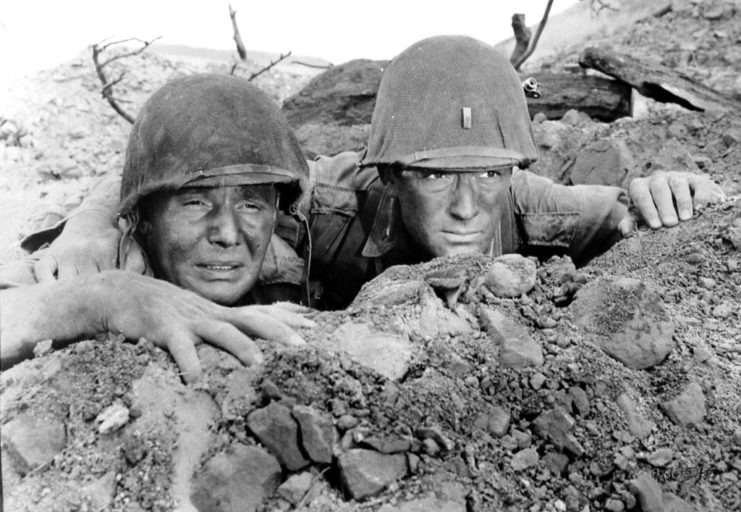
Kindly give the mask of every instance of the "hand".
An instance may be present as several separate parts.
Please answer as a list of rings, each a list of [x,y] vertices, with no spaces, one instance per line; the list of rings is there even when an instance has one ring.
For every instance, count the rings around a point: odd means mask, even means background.
[[[708,205],[725,199],[725,195],[720,187],[707,177],[689,172],[666,171],[656,171],[648,177],[634,179],[630,185],[630,197],[639,215],[651,228],[656,229],[663,226],[670,227],[677,225],[679,220],[683,221],[691,219],[694,212]],[[624,234],[632,229],[631,220],[623,219],[619,226],[620,231]]]
[[[305,310],[282,305],[229,308],[218,305],[191,292],[164,281],[127,272],[111,271],[95,276],[100,293],[107,294],[109,298],[100,302],[99,330],[117,332],[134,339],[145,338],[170,352],[181,370],[186,383],[197,380],[200,375],[200,364],[195,347],[199,343],[206,342],[230,352],[244,364],[249,365],[262,363],[262,353],[249,335],[290,346],[300,346],[306,343],[293,327],[313,327],[315,323],[304,317]]]
[[[83,210],[68,219],[61,234],[49,247],[39,252],[39,258],[34,267],[35,279],[41,283],[71,279],[79,275],[91,274],[116,268],[119,241],[122,235],[111,221],[107,212],[96,210]],[[137,270],[136,266],[132,260],[131,270]],[[143,272],[143,259],[139,265]]]

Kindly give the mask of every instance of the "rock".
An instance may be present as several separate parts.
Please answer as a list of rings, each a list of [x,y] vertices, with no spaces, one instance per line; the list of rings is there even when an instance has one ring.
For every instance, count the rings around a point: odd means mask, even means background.
[[[660,448],[648,454],[646,461],[653,466],[657,467],[661,467],[665,466],[673,459],[674,453],[672,449],[668,448]]]
[[[295,405],[292,410],[292,414],[299,424],[301,435],[301,443],[306,453],[312,461],[317,463],[328,464],[332,462],[333,447],[337,442],[337,433],[333,424],[332,418],[309,406]]]
[[[382,453],[389,454],[406,452],[411,450],[412,446],[412,438],[398,435],[387,435],[385,436],[372,436],[362,439],[361,445]]]
[[[648,436],[654,428],[655,424],[638,413],[636,406],[632,399],[626,394],[626,393],[622,393],[616,400],[617,405],[623,410],[631,434],[642,440]]]
[[[522,450],[521,450],[514,455],[511,462],[512,469],[515,471],[521,471],[536,465],[539,461],[539,457],[535,448],[527,448]]]
[[[435,457],[440,451],[440,447],[436,441],[430,438],[427,438],[422,441],[422,448],[424,452],[431,457]]]
[[[437,443],[442,449],[448,452],[452,451],[455,447],[455,443],[446,436],[443,433],[440,427],[436,426],[424,426],[417,428],[416,433],[421,440],[431,439]]]
[[[530,384],[533,389],[536,390],[540,389],[546,381],[546,377],[542,373],[537,372],[531,376],[530,380]]]
[[[579,416],[584,416],[588,415],[590,409],[590,405],[588,397],[586,392],[580,387],[576,386],[569,387],[568,393],[572,400],[573,405],[576,409]]]
[[[410,325],[415,333],[433,338],[442,335],[454,335],[473,332],[471,325],[466,320],[447,308],[444,304],[434,293],[429,286],[421,295],[420,305],[421,311],[418,318],[410,321]]]
[[[634,479],[629,482],[629,487],[631,491],[635,496],[641,508],[641,512],[664,512],[664,507],[661,488],[657,481],[647,473],[643,472]]]
[[[533,423],[536,433],[540,436],[548,440],[559,448],[565,448],[577,457],[583,455],[584,449],[571,433],[575,425],[574,419],[559,407],[557,407],[546,412],[540,414]]]
[[[321,346],[335,353],[342,352],[349,355],[359,363],[392,380],[398,380],[406,374],[411,356],[411,345],[407,337],[378,331],[371,325],[367,323],[346,323],[337,328],[329,339],[323,342]]]
[[[360,422],[355,416],[348,414],[342,414],[337,420],[336,425],[339,430],[344,432],[353,428]]]
[[[662,304],[659,294],[637,279],[627,278],[600,279],[590,282],[578,291],[572,306],[576,323],[593,338],[604,352],[632,369],[646,369],[661,363],[672,350],[674,326]]]
[[[624,140],[604,139],[593,142],[578,152],[573,164],[568,171],[569,181],[573,184],[604,185],[621,187],[629,171],[634,165],[634,160],[631,152]]]
[[[338,456],[338,467],[342,484],[352,499],[361,500],[378,494],[390,484],[406,475],[407,471],[406,457],[401,454],[388,455],[365,449],[352,449]]]
[[[282,484],[278,487],[277,491],[279,495],[294,505],[298,505],[310,490],[313,482],[313,475],[309,472],[304,472],[292,475]]]
[[[622,512],[626,509],[622,501],[614,498],[606,500],[604,509],[611,512]]]
[[[295,471],[304,467],[310,463],[301,452],[298,442],[299,426],[292,416],[289,408],[276,402],[272,402],[268,406],[254,411],[247,416],[247,425],[252,432],[259,440],[289,471]]]
[[[35,418],[25,414],[21,414],[3,425],[1,433],[2,433],[3,446],[12,460],[14,469],[22,476],[32,470],[49,462],[66,447],[67,440],[65,424],[58,420],[50,418]]]
[[[675,424],[682,425],[699,425],[703,420],[706,414],[705,396],[699,384],[693,382],[687,385],[683,391],[675,398],[664,403],[663,407],[666,413]]]
[[[487,414],[486,430],[494,437],[500,437],[506,434],[509,429],[510,423],[510,413],[502,407],[498,406],[493,406]]]
[[[500,347],[499,359],[502,366],[506,368],[523,368],[533,366],[537,367],[542,365],[544,361],[542,351],[538,343],[531,338],[526,328],[497,310],[482,307],[480,314],[481,321],[494,342]]]
[[[108,434],[117,431],[129,421],[129,409],[120,402],[117,401],[102,411],[95,420],[98,425],[98,431],[102,434]]]
[[[563,475],[565,472],[569,462],[569,459],[567,455],[562,453],[556,452],[549,452],[542,458],[543,462],[550,471],[556,475]]]
[[[663,500],[664,510],[667,512],[696,512],[697,508],[683,499],[676,495],[672,493],[667,492],[662,494]]]
[[[486,274],[484,284],[493,294],[499,297],[518,297],[523,294],[528,292],[535,286],[536,278],[536,266],[533,261],[518,254],[506,254],[495,259]]]
[[[195,474],[191,495],[191,502],[199,511],[222,512],[244,511],[249,512],[258,510],[264,498],[274,492],[278,486],[281,476],[281,469],[277,460],[260,447],[236,444],[224,451],[216,454],[205,464],[203,470]]]
[[[375,99],[383,71],[389,61],[375,61],[364,59],[356,59],[331,68],[316,76],[296,94],[284,101],[282,109],[294,130],[307,123],[326,124],[334,124],[344,126],[370,123],[375,103]]]

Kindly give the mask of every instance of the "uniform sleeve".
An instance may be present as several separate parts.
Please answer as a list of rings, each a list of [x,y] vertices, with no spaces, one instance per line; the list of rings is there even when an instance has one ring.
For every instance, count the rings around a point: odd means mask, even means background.
[[[28,252],[33,252],[55,240],[62,231],[70,218],[84,212],[94,212],[102,218],[109,219],[112,226],[116,226],[121,183],[121,178],[116,176],[106,178],[99,182],[85,198],[80,206],[67,216],[51,227],[31,233],[21,241],[21,247]]]
[[[549,179],[524,171],[517,171],[512,177],[512,191],[515,213],[526,248],[535,253],[544,254],[551,252],[569,254],[577,265],[583,264],[608,249],[622,238],[617,225],[628,213],[629,198],[625,191],[617,187],[593,185],[568,186],[556,184]]]

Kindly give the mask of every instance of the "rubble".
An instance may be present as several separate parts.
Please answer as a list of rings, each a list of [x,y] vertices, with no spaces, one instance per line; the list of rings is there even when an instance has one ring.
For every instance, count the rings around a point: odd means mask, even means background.
[[[693,382],[686,386],[679,395],[663,404],[664,409],[671,420],[678,425],[699,425],[704,419],[707,413],[704,394],[699,384]]]

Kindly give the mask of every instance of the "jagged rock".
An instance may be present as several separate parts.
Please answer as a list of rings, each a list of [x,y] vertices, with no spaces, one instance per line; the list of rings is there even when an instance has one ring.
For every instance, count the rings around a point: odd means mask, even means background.
[[[590,282],[578,291],[572,306],[576,323],[593,338],[604,352],[632,369],[646,369],[661,363],[672,350],[674,326],[670,320],[659,295],[639,280],[625,277],[614,279],[600,279]]]
[[[224,451],[214,455],[196,475],[191,496],[191,502],[200,512],[232,512],[236,510],[250,512],[258,510],[264,498],[274,492],[278,486],[281,476],[281,469],[277,460],[260,447],[236,444]]]
[[[129,420],[129,409],[120,402],[117,401],[102,411],[95,420],[98,425],[98,431],[102,434],[108,434],[116,431],[124,426]]]
[[[493,294],[499,297],[517,297],[528,292],[535,286],[536,278],[536,266],[533,261],[518,254],[506,254],[495,259],[486,274],[484,284]]]
[[[640,415],[633,400],[625,393],[621,393],[616,400],[617,405],[623,410],[628,426],[630,432],[639,439],[645,439],[655,427],[654,423]]]
[[[278,494],[295,506],[303,499],[310,490],[313,482],[313,476],[309,471],[304,472],[292,475],[282,484],[277,489]]]
[[[406,452],[411,450],[413,442],[412,438],[398,435],[388,435],[386,436],[372,436],[362,439],[361,445],[382,453],[389,454]]]
[[[54,456],[65,448],[67,441],[65,426],[63,422],[52,418],[36,418],[26,414],[22,414],[2,426],[2,434],[3,446],[12,460],[14,469],[22,476],[34,469],[52,460]]]
[[[549,452],[542,458],[543,462],[550,471],[556,475],[561,475],[565,472],[569,462],[569,459],[567,455],[562,453],[556,452]]]
[[[646,461],[653,466],[657,467],[661,467],[665,466],[673,459],[674,453],[672,449],[668,448],[660,448],[648,454],[646,458]]]
[[[337,328],[331,337],[324,341],[321,346],[335,353],[342,352],[349,355],[359,363],[392,380],[398,380],[407,372],[409,361],[411,357],[411,345],[407,337],[395,334],[377,331],[372,325],[365,323],[346,323]]]
[[[630,481],[629,486],[631,491],[635,496],[641,508],[641,512],[664,512],[664,506],[661,487],[656,480],[647,473],[644,472],[639,474],[636,478]]]
[[[522,450],[521,450],[514,455],[511,462],[512,469],[515,471],[522,471],[537,464],[540,460],[536,449],[532,448],[527,448]]]
[[[343,486],[352,499],[361,500],[376,495],[390,484],[406,475],[407,471],[407,464],[406,457],[401,454],[386,455],[371,450],[359,449],[352,449],[338,456],[338,467]]]
[[[442,301],[435,295],[431,288],[428,287],[421,295],[420,305],[421,309],[418,318],[410,320],[409,324],[413,331],[423,336],[427,336],[433,338],[442,335],[454,335],[472,332],[473,329],[467,321],[446,307]]]
[[[687,385],[681,393],[675,398],[664,403],[663,407],[667,414],[673,422],[679,425],[699,425],[703,420],[706,414],[705,396],[699,384],[693,382]]]
[[[284,102],[282,109],[294,130],[307,123],[326,124],[334,124],[345,126],[370,123],[375,103],[376,95],[383,71],[389,61],[376,61],[365,59],[356,59],[331,68],[314,77],[304,88]]]
[[[510,414],[507,410],[500,406],[493,406],[486,412],[480,415],[476,422],[477,426],[483,430],[487,431],[491,435],[495,437],[501,437],[506,434],[509,429],[510,423]]]
[[[665,512],[696,512],[697,508],[683,499],[676,495],[672,493],[666,492],[668,493],[662,493],[663,503]]]
[[[297,420],[300,427],[301,437],[301,443],[306,453],[312,461],[319,463],[328,464],[332,462],[333,447],[337,442],[337,433],[334,427],[332,418],[309,406],[295,405],[292,411],[293,417]]]
[[[574,406],[579,416],[585,416],[589,413],[590,405],[588,397],[586,392],[580,387],[576,386],[570,387],[568,392]]]
[[[632,154],[624,141],[613,139],[597,140],[578,152],[573,164],[568,171],[569,175],[569,181],[573,184],[607,185],[621,187],[629,171],[634,166]]]
[[[566,449],[579,458],[585,451],[581,445],[571,433],[575,425],[574,419],[559,407],[557,407],[539,415],[533,423],[535,430],[537,434],[553,443],[557,447]]]
[[[301,452],[298,438],[299,428],[290,411],[287,407],[277,402],[273,402],[267,406],[254,411],[247,416],[247,425],[252,432],[259,440],[289,471],[295,471],[304,467],[310,463]]]
[[[482,307],[480,317],[482,322],[494,342],[499,345],[500,349],[499,357],[500,365],[506,368],[523,368],[533,366],[542,366],[544,359],[540,345],[531,338],[526,328],[497,310]]]

